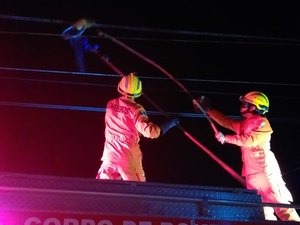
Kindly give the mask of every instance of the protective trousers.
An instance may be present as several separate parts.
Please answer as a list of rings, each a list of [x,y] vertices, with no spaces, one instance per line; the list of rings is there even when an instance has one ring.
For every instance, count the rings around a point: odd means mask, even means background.
[[[292,196],[290,192],[287,188],[280,174],[270,174],[266,175],[265,173],[259,173],[255,174],[246,176],[247,189],[253,189],[257,190],[258,194],[260,194],[262,198],[262,202],[269,203],[273,203],[290,204],[293,200]],[[296,221],[300,222],[300,218],[298,214],[294,208],[272,207],[267,206],[263,208],[266,220],[277,220],[277,217],[284,221]],[[276,217],[274,214],[275,211]]]

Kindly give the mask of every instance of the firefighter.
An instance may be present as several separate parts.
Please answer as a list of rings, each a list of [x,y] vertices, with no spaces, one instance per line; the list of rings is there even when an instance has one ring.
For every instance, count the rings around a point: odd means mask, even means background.
[[[225,135],[219,131],[215,133],[216,139],[223,144],[227,143],[240,147],[243,164],[241,175],[245,177],[247,189],[255,189],[262,198],[262,202],[269,203],[291,204],[293,200],[291,193],[287,188],[282,176],[280,168],[276,158],[270,147],[271,135],[273,131],[269,121],[266,116],[269,110],[269,99],[264,93],[257,91],[252,91],[239,98],[241,102],[240,111],[242,118],[236,119],[226,116],[211,106],[209,99],[204,96],[197,100],[194,98],[193,103],[195,107],[199,104],[211,119],[212,119],[220,125],[230,130],[234,131],[234,135]],[[294,208],[275,207],[265,206],[264,208],[265,220],[277,220],[277,217],[284,221],[300,221],[299,216]]]
[[[106,108],[105,121],[105,141],[103,154],[101,158],[102,162],[97,174],[96,179],[126,180],[129,181],[146,181],[144,170],[142,164],[142,152],[139,144],[140,136],[153,139],[160,137],[173,127],[177,125],[179,122],[178,118],[171,119],[164,123],[160,126],[150,121],[143,106],[134,100],[142,95],[142,83],[135,73],[130,73],[130,74],[122,77],[118,85],[118,92],[122,95],[119,97],[109,101]]]

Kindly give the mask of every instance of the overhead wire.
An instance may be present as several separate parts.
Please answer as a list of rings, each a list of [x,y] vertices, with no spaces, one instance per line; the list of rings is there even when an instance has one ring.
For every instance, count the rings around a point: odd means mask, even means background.
[[[179,79],[177,80],[188,81],[202,82],[223,83],[227,83],[231,84],[235,83],[240,84],[251,84],[270,85],[293,86],[300,86],[300,84],[290,83],[292,84],[286,83],[282,83],[260,82],[236,81],[230,80],[219,80],[213,79],[215,80],[203,79]],[[42,23],[61,24],[61,25],[70,24],[70,22],[63,20],[59,20],[39,18],[28,17],[18,16],[4,15],[0,15],[0,19],[16,20]],[[100,28],[122,29],[129,30],[137,31],[160,32],[161,29],[149,28],[145,29],[138,27],[121,26],[104,24],[97,24],[97,23],[93,26]],[[203,35],[223,37],[227,37],[227,35],[215,33],[203,32],[194,32],[180,31],[179,29],[178,33],[190,34],[197,35]],[[0,33],[13,34],[24,34],[33,35],[56,36],[62,36],[59,34],[54,34],[36,33],[18,32],[14,32],[0,31]],[[238,37],[240,38],[255,37],[259,39],[265,39],[265,37],[256,36],[238,35],[233,35],[229,34],[228,37]],[[270,38],[273,40],[287,41],[300,42],[300,40],[295,39],[275,38]],[[169,30],[162,29],[163,32],[167,32],[170,31],[170,33],[177,33],[173,30]],[[80,75],[85,75],[85,73],[79,72],[71,72]],[[148,77],[144,77],[144,79],[158,79],[160,78]],[[93,75],[97,76],[97,73],[88,73],[88,75]],[[62,71],[55,71],[61,73],[65,73]],[[282,44],[291,44],[289,43],[279,43]],[[270,40],[269,36],[267,39]],[[99,35],[95,37],[99,37]],[[167,40],[170,41],[170,39]],[[5,68],[0,68],[3,69]]]
[[[54,74],[59,74],[76,75],[102,77],[118,77],[118,75],[116,74],[89,72],[70,71],[60,70],[42,69],[28,68],[10,67],[0,66],[0,70],[4,71],[27,72],[41,73]],[[256,85],[278,86],[296,87],[300,87],[300,83],[294,83],[272,82],[251,81],[233,80],[211,79],[188,78],[187,78],[177,78],[178,81],[193,82],[203,82],[212,83],[235,84]],[[156,80],[170,80],[170,78],[164,77],[160,77],[152,75],[143,75],[142,77],[143,79]]]
[[[188,43],[193,44],[197,43],[208,44],[218,44],[245,45],[258,45],[269,46],[267,45],[276,46],[284,46],[299,47],[300,45],[300,41],[299,43],[293,42],[270,42],[254,41],[256,42],[250,41],[243,41],[221,40],[215,40],[199,39],[175,38],[159,38],[139,37],[131,36],[133,37],[123,36],[117,36],[116,38],[121,39],[119,40],[140,41],[162,42],[173,43]],[[6,31],[0,30],[0,34],[13,35],[34,36],[60,37],[62,35],[55,33],[36,32],[14,31]],[[98,36],[90,35],[84,35],[85,37],[90,38],[99,38]]]
[[[184,30],[180,30],[176,29],[176,30],[157,28],[139,27],[119,25],[105,24],[95,23],[93,26],[97,28],[104,29],[122,30],[138,32],[146,32],[166,34],[186,35],[195,36],[209,37],[242,39],[257,40],[264,40],[269,42],[255,42],[258,44],[268,44],[282,45],[280,44],[298,45],[300,44],[300,40],[295,38],[286,38],[267,36],[249,35],[235,34],[225,33],[207,32]],[[64,20],[52,19],[41,18],[9,15],[0,14],[0,19],[22,21],[26,22],[43,23],[65,25],[71,24],[72,22]],[[245,42],[234,41],[229,41],[229,43],[244,44]],[[220,42],[215,40],[211,41],[209,42],[216,43],[220,43]],[[280,41],[277,43],[273,43],[269,41]],[[254,43],[252,42],[246,42],[247,43]],[[52,36],[54,34],[48,34]],[[222,43],[225,43],[225,41],[221,42]]]
[[[18,107],[33,108],[47,109],[62,110],[78,111],[95,112],[105,112],[105,107],[100,107],[99,106],[95,107],[91,106],[73,105],[52,104],[40,103],[26,102],[10,101],[6,101],[0,100],[0,106]],[[171,116],[174,117],[198,118],[205,118],[203,114],[198,113],[182,112],[171,112],[167,111],[166,113]],[[284,118],[270,118],[270,121],[287,122],[300,122],[300,119]],[[155,116],[161,116],[161,111],[147,110],[147,114]],[[229,115],[228,117],[237,119],[241,117],[239,116],[233,115]]]

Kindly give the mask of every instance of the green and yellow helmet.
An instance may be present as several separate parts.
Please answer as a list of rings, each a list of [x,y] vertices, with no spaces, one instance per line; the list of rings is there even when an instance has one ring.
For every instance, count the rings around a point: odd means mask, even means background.
[[[122,77],[118,85],[118,92],[125,96],[130,97],[136,98],[141,96],[142,92],[142,83],[139,78],[134,74],[136,73],[129,73],[131,74]]]
[[[257,110],[260,114],[264,114],[268,112],[269,108],[269,100],[267,96],[264,93],[256,91],[252,91],[244,95],[245,96],[240,96],[240,101],[249,103],[255,106]]]

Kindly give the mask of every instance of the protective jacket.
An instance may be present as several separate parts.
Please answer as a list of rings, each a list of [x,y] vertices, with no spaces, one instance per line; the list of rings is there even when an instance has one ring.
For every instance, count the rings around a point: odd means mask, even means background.
[[[235,132],[235,134],[231,135],[226,135],[226,143],[234,144],[241,147],[241,155],[243,163],[242,172],[242,176],[246,176],[262,172],[267,174],[272,173],[281,173],[278,163],[273,153],[270,149],[270,145],[271,135],[273,131],[268,120],[264,116],[253,114],[250,118],[244,119],[233,119],[229,117],[225,116],[217,110],[213,109],[213,110],[208,111],[208,115],[218,123],[222,126]]]
[[[124,96],[120,97],[109,101],[106,108],[105,121],[106,126],[105,131],[105,137],[106,139],[103,154],[101,160],[109,163],[128,168],[141,167],[142,155],[139,144],[140,139],[140,135],[149,138],[157,138],[160,136],[161,130],[159,126],[149,121],[149,119],[143,106],[135,102],[133,98],[129,98]]]

